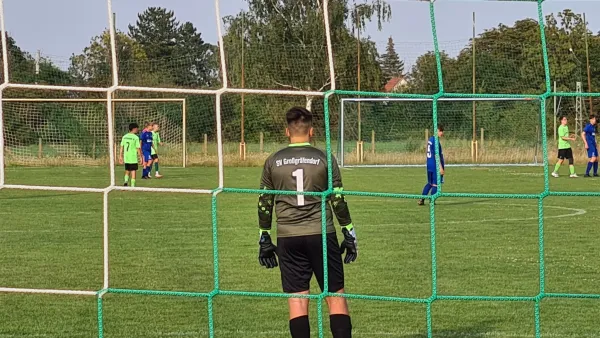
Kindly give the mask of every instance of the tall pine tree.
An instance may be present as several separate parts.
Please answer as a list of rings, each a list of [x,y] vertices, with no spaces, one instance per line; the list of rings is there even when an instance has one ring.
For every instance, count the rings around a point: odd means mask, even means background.
[[[386,48],[386,53],[381,56],[381,66],[384,79],[386,83],[393,78],[402,76],[404,73],[404,62],[400,59],[398,54],[395,49],[395,45],[392,37],[390,35]]]
[[[216,47],[205,42],[197,30],[191,22],[180,23],[176,18],[174,12],[160,7],[150,7],[142,13],[138,14],[138,19],[134,25],[129,25],[129,36],[139,44],[146,54],[149,61],[148,68],[161,72],[162,83],[156,84],[165,86],[171,84],[188,87],[206,87],[215,86],[218,81],[218,74],[217,51]]]

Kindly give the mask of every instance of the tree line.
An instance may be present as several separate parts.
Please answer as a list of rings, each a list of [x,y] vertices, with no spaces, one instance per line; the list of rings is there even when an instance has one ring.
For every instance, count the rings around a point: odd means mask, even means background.
[[[120,84],[149,87],[220,88],[221,80],[219,49],[225,48],[228,81],[231,87],[319,91],[328,90],[334,80],[339,89],[371,91],[382,91],[389,79],[402,76],[406,82],[395,89],[408,93],[434,93],[439,91],[435,56],[432,51],[420,55],[410,69],[406,69],[403,57],[407,52],[390,37],[384,50],[379,52],[375,40],[363,34],[368,22],[374,22],[381,28],[392,17],[391,8],[385,0],[370,0],[360,4],[347,0],[332,0],[329,4],[329,15],[336,79],[330,78],[321,0],[299,0],[291,2],[273,2],[261,0],[248,0],[248,9],[224,18],[225,30],[223,47],[207,43],[192,22],[178,22],[174,12],[164,8],[150,7],[138,15],[136,22],[129,25],[127,32],[116,31],[117,55]],[[487,30],[465,43],[455,55],[446,52],[444,42],[440,45],[443,77],[446,92],[508,93],[531,94],[546,91],[539,24],[534,19],[524,19],[510,25],[502,24]],[[106,87],[111,85],[111,57],[109,32],[105,31],[91,39],[89,46],[71,56],[68,69],[61,69],[49,59],[39,59],[20,49],[12,37],[7,36],[11,82]],[[588,31],[581,15],[568,10],[545,17],[551,79],[557,81],[559,91],[574,91],[576,81],[582,81],[586,90],[585,38],[589,44],[592,89],[600,87],[600,35]],[[235,141],[240,139],[242,111],[246,138],[251,142],[261,131],[274,140],[283,126],[281,114],[290,104],[307,105],[317,116],[317,129],[322,129],[323,101],[319,98],[229,94],[222,97],[223,128],[226,140]],[[201,141],[203,134],[215,135],[214,96],[188,95],[188,141]],[[484,111],[498,109],[489,123],[502,123],[504,128],[519,128],[519,116],[527,115],[523,120],[531,121],[531,110],[516,102],[512,104],[486,104]],[[403,119],[422,119],[429,114],[396,104],[383,113],[381,109],[365,109],[364,119],[387,125],[389,121]],[[22,135],[21,143],[26,144],[37,138],[24,136],[32,128],[31,123],[45,124],[48,107],[35,112],[35,121],[4,121],[15,135]],[[6,93],[6,97],[48,97],[56,93],[11,90]],[[458,105],[447,109],[446,120],[457,121],[470,114]],[[118,97],[180,97],[184,95],[118,92]],[[337,129],[339,103],[332,102],[332,129]],[[96,93],[68,93],[67,97],[95,97]],[[475,51],[476,84],[472,85],[473,47]],[[469,130],[471,123],[465,118],[465,123],[456,125],[456,129]],[[86,127],[82,122],[75,135],[86,135]],[[562,111],[568,115],[574,115],[574,103]],[[171,119],[180,119],[178,111],[166,112]],[[66,111],[51,116],[63,116],[77,113]],[[54,104],[52,109],[66,109]],[[77,117],[67,119],[73,124]]]

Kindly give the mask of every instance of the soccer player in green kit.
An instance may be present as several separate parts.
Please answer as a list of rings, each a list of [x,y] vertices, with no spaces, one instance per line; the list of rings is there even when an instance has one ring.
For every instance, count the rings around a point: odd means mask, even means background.
[[[130,186],[135,188],[136,180],[136,172],[138,168],[138,158],[142,158],[140,139],[137,134],[139,130],[139,126],[135,123],[131,123],[129,126],[129,133],[123,136],[120,146],[119,163],[125,166],[124,187],[129,185],[129,179],[131,178]]]
[[[153,143],[151,153],[151,157],[154,163],[155,175],[156,178],[161,178],[164,176],[159,174],[159,159],[157,151],[159,145],[163,146],[163,144],[160,138],[159,131],[159,126],[156,122],[152,126],[152,131]],[[150,169],[150,173],[151,175],[151,171]]]
[[[324,274],[322,242],[322,220],[321,200],[320,196],[260,194],[258,205],[259,227],[259,263],[267,268],[274,268],[278,266],[276,253],[279,261],[283,291],[288,294],[309,295],[310,280],[314,274],[322,291],[324,288]],[[328,166],[326,153],[311,146],[309,138],[313,135],[312,120],[312,113],[305,108],[297,107],[289,110],[286,114],[287,125],[286,134],[290,140],[290,146],[271,155],[265,162],[260,185],[261,190],[282,190],[302,192],[322,192],[328,190]],[[343,261],[347,264],[353,262],[357,257],[356,237],[349,210],[344,197],[340,169],[332,155],[332,175],[334,194],[330,196],[326,210],[326,227],[328,279],[328,292],[344,293],[344,274]],[[352,327],[346,299],[341,297],[326,297],[330,315],[330,326],[333,338],[351,338]],[[310,328],[308,316],[309,298],[288,298],[289,314],[289,327],[292,338],[310,338]],[[270,232],[274,207],[277,215],[277,247],[272,243]],[[334,213],[341,227],[344,239],[340,245],[337,238],[333,220]],[[345,250],[347,254],[342,258]]]
[[[569,137],[569,130],[567,124],[568,121],[566,116],[562,116],[560,120],[561,124],[558,129],[558,134],[559,138],[558,143],[558,160],[552,173],[552,177],[559,177],[558,171],[566,158],[569,162],[570,176],[572,178],[576,178],[578,177],[575,172],[573,154],[570,142],[575,140],[575,137]]]

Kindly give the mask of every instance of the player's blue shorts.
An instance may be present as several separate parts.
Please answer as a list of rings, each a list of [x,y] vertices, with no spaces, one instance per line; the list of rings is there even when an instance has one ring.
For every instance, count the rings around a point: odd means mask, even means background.
[[[598,157],[598,151],[596,147],[591,147],[587,149],[588,158],[597,157]]]
[[[435,172],[428,171],[427,174],[428,184],[433,185],[437,185],[437,173]],[[441,179],[441,183],[444,183],[444,179],[442,174]]]
[[[145,162],[147,162],[151,160],[152,160],[151,151],[145,151],[141,152],[143,153],[143,158]]]

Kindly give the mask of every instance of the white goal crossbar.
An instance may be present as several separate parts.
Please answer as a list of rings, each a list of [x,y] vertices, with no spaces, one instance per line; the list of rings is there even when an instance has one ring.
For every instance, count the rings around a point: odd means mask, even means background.
[[[372,98],[344,98],[340,100],[342,103],[347,102],[379,102],[392,101],[399,102],[397,101],[412,102],[431,102],[435,100],[432,98],[407,98],[385,97],[374,97]],[[477,97],[473,98],[465,97],[441,97],[436,100],[439,101],[465,101],[469,102],[486,101],[540,101],[536,98],[510,97],[495,98],[483,97]]]

